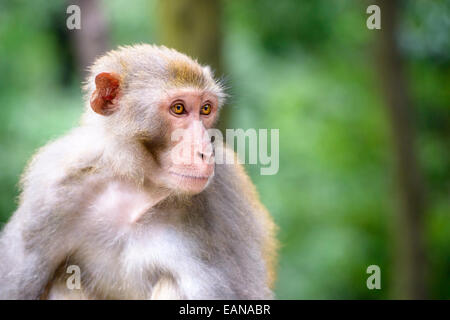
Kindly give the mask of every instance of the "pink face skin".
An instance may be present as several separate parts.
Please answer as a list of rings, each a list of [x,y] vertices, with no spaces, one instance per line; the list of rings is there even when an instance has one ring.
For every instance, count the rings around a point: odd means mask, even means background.
[[[196,194],[204,190],[214,173],[214,156],[211,141],[206,130],[213,126],[217,117],[218,105],[218,101],[216,96],[210,93],[193,89],[176,90],[168,91],[166,97],[162,102],[159,110],[171,128],[167,131],[172,133],[172,137],[168,137],[170,146],[166,152],[161,156],[162,175],[160,178],[166,186],[181,193]]]

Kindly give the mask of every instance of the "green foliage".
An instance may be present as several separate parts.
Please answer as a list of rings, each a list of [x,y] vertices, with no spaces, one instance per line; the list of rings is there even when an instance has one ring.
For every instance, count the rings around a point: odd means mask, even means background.
[[[278,298],[392,298],[394,269],[395,214],[398,202],[393,169],[393,148],[387,114],[381,95],[374,49],[375,33],[365,28],[365,7],[352,1],[316,1],[312,2],[282,1],[279,6],[270,1],[255,2],[233,1],[227,7],[226,59],[233,91],[234,127],[280,128],[280,172],[274,176],[261,176],[258,168],[248,167],[265,203],[280,225],[281,255],[277,292]],[[431,297],[450,298],[449,284],[450,240],[448,230],[450,225],[448,193],[450,176],[448,159],[449,97],[449,79],[448,2],[429,5],[414,0],[411,7],[405,7],[401,14],[400,44],[407,61],[409,80],[417,118],[419,155],[429,189],[427,218],[427,245],[430,262]],[[382,272],[382,291],[366,289],[366,268],[371,264],[380,265]],[[432,21],[443,21],[445,28],[439,27]],[[416,19],[416,24],[412,27],[410,19]],[[431,33],[440,28],[439,34]]]

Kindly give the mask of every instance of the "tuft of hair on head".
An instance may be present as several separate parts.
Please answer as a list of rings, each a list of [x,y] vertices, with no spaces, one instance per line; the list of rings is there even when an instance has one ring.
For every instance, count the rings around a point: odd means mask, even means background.
[[[187,61],[180,59],[174,59],[169,61],[168,65],[169,79],[170,83],[177,87],[192,86],[197,88],[202,89],[206,86],[207,80],[202,68],[198,64]]]

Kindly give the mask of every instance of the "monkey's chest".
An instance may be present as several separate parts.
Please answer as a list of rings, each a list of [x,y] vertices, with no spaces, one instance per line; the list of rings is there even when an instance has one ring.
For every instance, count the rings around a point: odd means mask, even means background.
[[[159,280],[163,277],[173,279],[178,291],[183,291],[183,282],[188,270],[198,268],[198,259],[195,244],[175,227],[158,223],[144,227],[142,226],[134,233],[123,235],[124,239],[109,245],[105,244],[100,255],[90,256],[85,262],[87,286],[95,283],[97,288],[101,288],[99,292],[94,291],[96,296],[102,296],[116,298],[148,299],[152,296],[153,291]],[[204,268],[203,272],[208,272],[208,268]]]
[[[193,232],[186,230],[183,218],[184,213],[179,209],[152,209],[152,200],[144,193],[117,183],[108,187],[99,195],[86,214],[93,228],[85,231],[80,229],[80,245],[70,260],[68,265],[78,265],[81,271],[81,291],[67,291],[64,287],[71,274],[63,274],[58,284],[54,286],[53,292],[59,292],[63,288],[63,297],[76,296],[105,299],[147,299],[151,297],[161,278],[170,279],[177,292],[183,297],[190,298],[215,297],[214,289],[211,285],[217,277],[221,277],[216,269],[202,258],[202,244]]]
[[[91,238],[80,246],[78,250],[69,258],[50,288],[49,298],[54,299],[151,299],[161,279],[169,279],[172,285],[171,292],[177,292],[177,296],[184,298],[203,297],[210,291],[208,281],[214,277],[214,268],[203,263],[199,257],[195,242],[174,226],[157,222],[151,225],[141,226],[136,230],[121,235],[114,239],[108,236],[99,234],[96,239]],[[72,271],[74,266],[79,267],[80,273],[75,275]]]
[[[161,279],[169,280],[171,293],[176,292],[177,297],[196,299],[233,297],[232,290],[228,287],[229,280],[223,270],[215,266],[211,259],[205,258],[205,243],[210,242],[186,225],[186,214],[192,214],[183,208],[171,209],[166,206],[162,209],[154,208],[154,200],[146,194],[127,185],[117,182],[106,187],[96,198],[84,214],[91,227],[77,230],[80,241],[75,252],[68,257],[66,265],[51,288],[49,298],[128,299],[148,299],[153,297],[156,290],[167,287],[167,283],[160,286]],[[64,270],[71,265],[79,266],[80,272],[80,290],[67,282],[74,281],[72,275]],[[170,298],[166,293],[159,296]]]

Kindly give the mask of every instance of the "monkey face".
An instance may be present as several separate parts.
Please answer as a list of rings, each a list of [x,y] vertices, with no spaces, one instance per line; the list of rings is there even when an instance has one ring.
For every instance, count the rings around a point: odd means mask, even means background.
[[[159,180],[168,188],[181,193],[195,194],[201,192],[208,184],[214,173],[214,156],[213,147],[207,129],[211,128],[217,115],[218,104],[217,99],[213,94],[201,90],[185,89],[175,89],[167,92],[159,107],[159,113],[167,124],[166,133],[166,148],[159,155],[155,155],[160,168]]]

